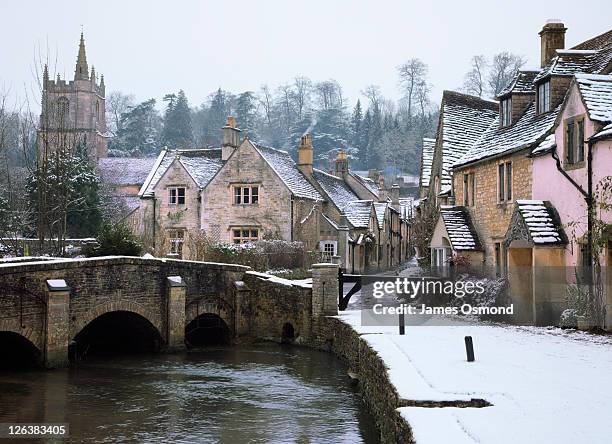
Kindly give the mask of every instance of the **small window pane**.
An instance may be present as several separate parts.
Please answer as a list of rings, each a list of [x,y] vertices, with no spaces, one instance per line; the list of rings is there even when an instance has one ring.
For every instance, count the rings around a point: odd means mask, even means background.
[[[244,188],[243,189],[243,203],[245,204],[249,204],[250,202],[250,188],[246,187]]]
[[[239,187],[235,187],[234,192],[234,203],[236,204],[240,204],[241,202],[241,188]]]
[[[253,238],[257,238],[258,236],[258,230],[251,230],[251,237]]]
[[[505,189],[504,170],[504,166],[505,165],[501,164],[498,167],[498,176],[499,174],[498,180],[499,196],[499,201],[504,201],[505,196],[505,192],[504,187]]]
[[[253,204],[258,203],[258,187],[254,187],[252,189],[251,196],[252,200],[251,198]]]
[[[577,123],[577,138],[576,142],[577,154],[577,161],[580,162],[584,161],[584,121],[580,119]]]
[[[567,145],[566,150],[566,158],[568,163],[574,163],[575,158],[574,157],[574,149],[575,151],[574,142],[574,121],[569,121],[566,125],[566,141]]]
[[[176,189],[172,188],[170,189],[169,190],[169,203],[172,204],[176,204]]]
[[[471,181],[470,190],[471,206],[475,206],[475,173],[471,173],[470,176]]]
[[[469,205],[469,176],[468,174],[464,174],[464,205],[467,206]]]
[[[244,237],[248,237],[249,235],[249,230],[242,230],[242,236]]]
[[[512,163],[510,162],[506,164],[506,170],[507,190],[507,199],[508,201],[512,200]]]
[[[185,188],[178,188],[177,190],[178,198],[177,200],[178,204],[185,204]]]
[[[239,238],[241,233],[241,231],[239,230],[233,230],[233,234],[234,238]]]

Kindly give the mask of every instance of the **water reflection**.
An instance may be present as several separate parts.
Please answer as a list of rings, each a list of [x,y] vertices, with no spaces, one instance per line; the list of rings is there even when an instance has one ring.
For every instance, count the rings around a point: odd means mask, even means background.
[[[0,373],[0,422],[70,422],[71,442],[132,442],[165,443],[172,442],[273,443],[296,442],[305,443],[376,442],[376,432],[371,418],[349,384],[345,368],[331,355],[307,349],[268,345],[257,347],[241,347],[214,349],[180,355],[144,355],[129,357],[98,357],[71,369],[46,372]]]

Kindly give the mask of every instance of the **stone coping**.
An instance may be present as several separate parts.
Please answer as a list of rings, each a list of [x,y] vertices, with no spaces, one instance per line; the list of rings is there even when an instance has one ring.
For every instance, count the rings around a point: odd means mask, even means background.
[[[126,256],[105,256],[103,257],[81,258],[72,259],[68,258],[57,258],[49,260],[28,262],[22,262],[0,263],[0,274],[22,272],[30,272],[46,270],[55,270],[88,267],[111,266],[123,265],[162,266],[163,264],[172,265],[179,265],[185,268],[202,268],[214,270],[219,270],[231,272],[247,272],[251,267],[240,265],[209,262],[185,261],[181,260],[162,258],[149,259],[145,258]]]

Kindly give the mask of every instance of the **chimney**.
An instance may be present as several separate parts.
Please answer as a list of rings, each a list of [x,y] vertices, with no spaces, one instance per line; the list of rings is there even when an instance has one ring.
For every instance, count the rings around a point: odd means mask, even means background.
[[[312,140],[311,135],[307,133],[301,137],[300,144],[298,148],[298,169],[304,174],[308,176],[312,175],[313,169],[313,153]]]
[[[337,156],[335,163],[335,175],[338,177],[342,177],[347,174],[349,169],[348,166],[348,160],[347,153],[343,150],[339,150]]]
[[[565,33],[567,29],[561,21],[557,19],[549,19],[539,33],[541,40],[541,67],[544,67],[556,54],[556,49],[564,49],[565,45]]]
[[[385,180],[384,175],[381,170],[378,173],[378,178],[377,182],[379,190],[378,201],[381,202],[386,202],[387,200],[388,195],[388,191],[385,186]]]
[[[240,144],[240,136],[241,130],[236,127],[236,121],[234,117],[228,116],[226,125],[223,128],[222,158],[223,161],[226,161]]]
[[[390,191],[389,196],[391,199],[391,203],[393,207],[399,211],[399,207],[400,207],[399,203],[400,191],[400,186],[397,184],[393,184]]]

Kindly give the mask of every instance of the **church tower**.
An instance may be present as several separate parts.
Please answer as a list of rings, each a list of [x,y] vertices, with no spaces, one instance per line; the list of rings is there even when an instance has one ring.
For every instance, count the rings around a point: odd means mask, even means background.
[[[49,79],[48,66],[44,66],[42,86],[42,103],[37,145],[39,159],[43,159],[56,149],[61,148],[76,152],[85,153],[94,164],[100,158],[107,157],[107,141],[105,111],[105,87],[103,74],[98,78],[93,65],[89,71],[87,60],[84,37],[82,32],[81,34],[74,76],[73,80],[67,81],[58,75],[56,80]]]

